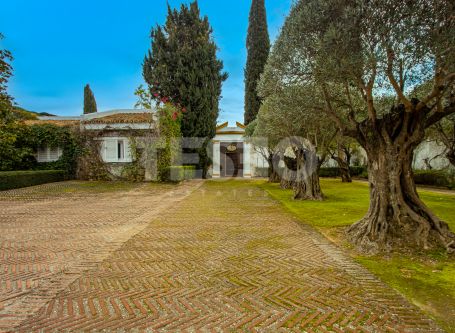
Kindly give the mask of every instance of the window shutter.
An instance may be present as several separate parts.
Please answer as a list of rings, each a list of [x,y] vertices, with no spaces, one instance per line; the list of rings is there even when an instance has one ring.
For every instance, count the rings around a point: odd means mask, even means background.
[[[59,149],[57,148],[49,148],[49,157],[48,161],[50,162],[57,161],[59,158]]]
[[[43,162],[47,162],[48,158],[47,153],[47,147],[39,147],[37,153],[37,162],[41,163]]]
[[[104,149],[104,160],[107,162],[116,162],[118,161],[117,154],[117,140],[111,139],[105,139],[103,143]]]

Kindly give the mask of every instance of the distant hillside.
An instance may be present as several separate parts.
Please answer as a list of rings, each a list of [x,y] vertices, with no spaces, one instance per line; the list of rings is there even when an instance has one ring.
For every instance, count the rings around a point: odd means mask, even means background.
[[[29,111],[23,108],[16,106],[13,108],[13,112],[16,118],[20,120],[35,120],[40,116],[56,116],[54,115],[49,113],[43,112],[38,113],[38,112]]]

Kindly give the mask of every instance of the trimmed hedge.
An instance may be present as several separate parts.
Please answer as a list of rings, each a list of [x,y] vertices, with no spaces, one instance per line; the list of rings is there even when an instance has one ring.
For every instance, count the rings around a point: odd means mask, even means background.
[[[0,172],[0,190],[4,190],[13,189],[37,185],[48,183],[55,182],[63,181],[67,179],[67,173],[62,170],[44,170],[42,171],[12,171]]]
[[[338,167],[323,167],[325,168],[320,168],[319,175],[321,177],[340,177],[341,175]],[[366,171],[366,167],[360,166],[350,166],[351,176],[357,177],[361,177],[364,175]]]
[[[319,176],[322,177],[340,177],[341,175],[338,167],[323,167],[325,168],[320,168],[319,172]],[[362,166],[354,166],[350,167],[351,172],[351,176],[358,177],[362,177],[366,172],[366,178],[368,178],[367,172],[367,168]],[[255,177],[268,177],[268,168],[261,168],[257,167],[255,170]],[[282,168],[280,168],[277,172],[282,173],[283,172]]]
[[[178,182],[186,180],[194,179],[196,174],[196,168],[193,164],[192,166],[173,166],[169,167],[166,173],[167,173],[167,180],[170,181],[174,182]]]
[[[455,175],[449,172],[441,170],[414,170],[414,177],[415,183],[419,185],[423,185],[439,187],[446,187],[450,189],[455,189]],[[351,176],[368,179],[368,172],[367,167],[363,166],[350,166]],[[320,169],[319,174],[320,177],[340,177],[339,167],[326,167]],[[268,168],[256,168],[256,176],[267,177]]]
[[[268,177],[268,171],[269,173],[268,167],[256,167],[254,176],[257,177]]]
[[[416,184],[440,187],[447,187],[451,189],[455,188],[455,181],[454,176],[445,171],[439,170],[418,170],[414,172],[414,179]]]

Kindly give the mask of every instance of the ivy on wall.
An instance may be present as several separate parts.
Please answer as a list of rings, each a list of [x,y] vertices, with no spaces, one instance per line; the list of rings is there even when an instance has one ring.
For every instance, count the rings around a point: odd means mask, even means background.
[[[1,158],[0,165],[0,169],[5,171],[12,170],[64,170],[70,176],[74,176],[76,169],[76,162],[78,150],[77,140],[71,127],[61,127],[50,124],[43,124],[27,126],[20,122],[16,122],[10,126],[8,131],[1,131],[0,136],[0,154]],[[48,146],[53,148],[58,147],[63,148],[63,153],[61,157],[58,161],[46,163],[37,163],[35,155],[38,148]]]
[[[69,127],[62,127],[49,124],[40,124],[38,125],[33,125],[29,127],[30,135],[30,145],[34,151],[41,147],[46,147],[55,148],[60,147],[63,151],[62,155],[56,162],[38,163],[34,169],[45,170],[65,170],[69,176],[75,176],[76,170],[77,159],[80,152],[78,141],[75,130],[75,128]]]
[[[77,147],[78,151],[76,165],[76,178],[82,180],[90,180],[105,181],[113,179],[106,164],[102,159],[100,152],[101,152],[101,141],[96,140],[102,133],[98,131],[86,131],[77,129],[74,133],[77,140]]]
[[[158,177],[160,181],[168,181],[170,177],[169,171],[171,166],[179,159],[181,153],[180,140],[178,140],[182,137],[181,128],[181,122],[182,114],[179,109],[171,104],[167,103],[158,110],[159,126],[159,135],[161,140],[160,145],[161,148],[158,151],[158,159],[157,163],[158,173]]]
[[[139,146],[137,138],[130,136],[129,138],[130,150],[132,158],[132,163],[124,167],[122,171],[122,178],[128,181],[136,182],[140,182],[144,181],[145,175],[145,170],[144,165],[143,154],[144,150],[139,148]]]
[[[6,135],[0,135],[0,157],[5,156],[0,161],[0,170],[64,170],[68,176],[88,180],[108,180],[121,178],[130,181],[144,181],[146,172],[146,165],[153,163],[156,167],[156,173],[154,179],[161,181],[168,181],[170,177],[170,167],[178,163],[181,153],[181,120],[183,111],[169,103],[157,106],[157,114],[158,122],[157,126],[150,126],[149,132],[131,130],[121,134],[129,137],[130,143],[130,149],[133,162],[123,166],[121,176],[112,174],[108,164],[104,162],[100,154],[102,141],[97,139],[107,135],[102,131],[85,131],[76,126],[67,126],[63,127],[50,124],[38,124],[27,126],[21,122],[15,123],[14,132],[10,134],[15,148],[7,150],[7,145],[2,145],[7,139]],[[43,147],[55,148],[59,147],[64,151],[58,161],[45,163],[37,163],[35,156],[38,149]],[[152,151],[158,152],[156,156]]]

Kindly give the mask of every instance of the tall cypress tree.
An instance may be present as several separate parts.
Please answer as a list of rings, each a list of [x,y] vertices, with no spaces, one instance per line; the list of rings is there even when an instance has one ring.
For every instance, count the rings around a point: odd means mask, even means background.
[[[151,31],[152,44],[143,64],[143,76],[149,86],[152,96],[158,101],[169,101],[184,108],[181,131],[184,137],[191,137],[206,138],[206,144],[215,136],[217,119],[219,112],[219,101],[221,97],[222,82],[227,79],[227,74],[223,72],[223,63],[217,57],[217,47],[213,39],[213,31],[206,16],[201,18],[197,0],[188,6],[183,4],[179,10],[168,8],[167,20],[164,26],[158,26]],[[205,147],[198,150],[200,158],[200,165],[205,176],[209,163]]]
[[[90,84],[87,84],[84,89],[84,108],[83,113],[85,114],[96,113],[97,111],[97,107],[95,97],[89,85]]]
[[[248,33],[246,46],[248,54],[245,72],[245,104],[244,123],[248,124],[255,119],[261,104],[261,100],[258,95],[257,90],[257,85],[266,64],[270,49],[270,42],[268,33],[266,13],[265,4],[264,0],[252,0],[252,3],[250,11]]]
[[[12,97],[8,94],[7,89],[8,80],[12,75],[12,67],[10,63],[13,59],[12,55],[8,50],[4,49],[0,49],[0,129],[1,131],[1,126],[6,124],[12,120],[12,113],[13,101]],[[0,41],[4,38],[0,32]]]

